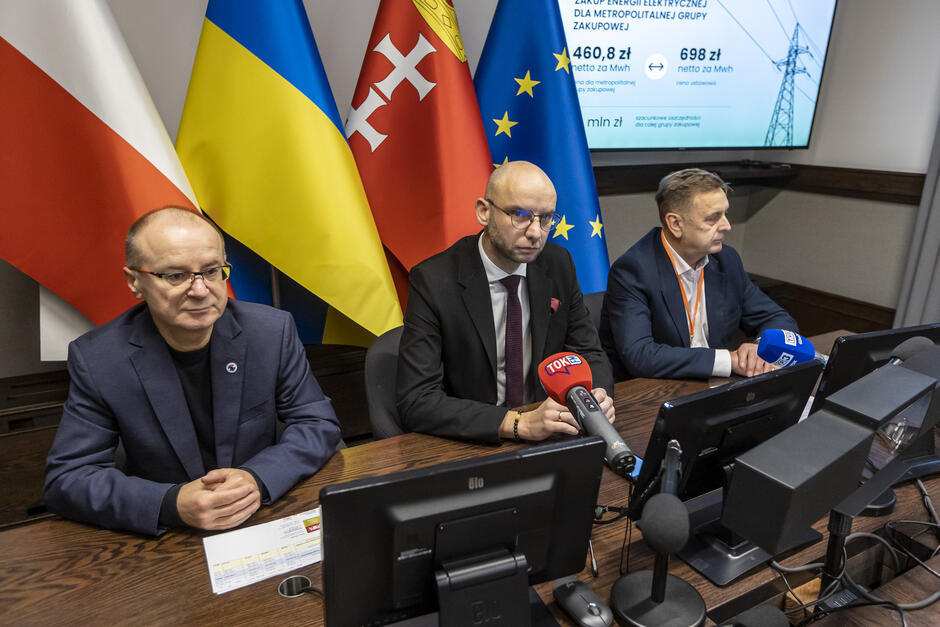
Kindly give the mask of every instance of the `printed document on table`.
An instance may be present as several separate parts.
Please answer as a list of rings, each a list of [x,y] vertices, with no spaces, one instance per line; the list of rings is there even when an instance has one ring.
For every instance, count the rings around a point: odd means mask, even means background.
[[[213,593],[220,594],[320,561],[322,553],[320,507],[278,520],[204,538],[203,542]]]

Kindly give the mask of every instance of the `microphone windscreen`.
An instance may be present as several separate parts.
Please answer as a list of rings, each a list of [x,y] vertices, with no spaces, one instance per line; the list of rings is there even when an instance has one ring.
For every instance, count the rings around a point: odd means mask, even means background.
[[[894,348],[891,354],[891,358],[899,360],[903,362],[907,360],[917,353],[928,348],[935,346],[933,342],[924,336],[914,336],[902,342]]]
[[[592,376],[590,367],[584,359],[575,353],[563,352],[549,356],[539,364],[538,369],[539,380],[549,397],[561,404],[565,405],[568,391],[575,386],[582,386],[588,390],[592,390]]]
[[[932,345],[918,350],[917,353],[906,359],[899,365],[902,367],[928,376],[940,381],[940,346]]]
[[[757,353],[760,358],[774,366],[783,367],[793,364],[804,363],[815,358],[815,348],[811,342],[793,331],[778,329],[769,329],[762,332],[758,340]]]
[[[657,493],[648,500],[642,511],[640,524],[645,542],[655,551],[662,554],[674,554],[681,550],[688,540],[690,527],[689,514],[685,504],[673,494]]]

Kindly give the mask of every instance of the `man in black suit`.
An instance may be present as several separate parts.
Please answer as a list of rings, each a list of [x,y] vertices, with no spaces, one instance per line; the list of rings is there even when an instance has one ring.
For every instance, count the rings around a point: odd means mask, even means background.
[[[532,163],[517,161],[500,166],[490,177],[484,198],[476,199],[475,212],[483,233],[463,238],[446,250],[418,264],[411,270],[408,302],[400,348],[397,387],[399,415],[406,430],[491,442],[507,439],[542,440],[555,433],[577,434],[577,422],[566,407],[548,399],[538,383],[537,366],[545,357],[561,351],[574,351],[588,360],[596,387],[593,391],[609,420],[613,423],[612,378],[608,362],[585,307],[570,253],[547,240],[554,221],[556,195],[553,184],[544,172]],[[527,412],[514,411],[513,407],[541,400],[539,407]]]

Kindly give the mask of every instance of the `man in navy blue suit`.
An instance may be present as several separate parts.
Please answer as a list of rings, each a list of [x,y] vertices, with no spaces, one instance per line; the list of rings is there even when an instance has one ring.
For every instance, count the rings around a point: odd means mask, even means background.
[[[44,498],[51,512],[84,522],[156,535],[175,525],[214,530],[236,527],[261,506],[280,497],[297,481],[316,472],[333,453],[340,438],[338,420],[312,375],[290,314],[266,306],[229,300],[225,289],[229,271],[221,235],[207,219],[186,209],[168,208],[146,214],[131,226],[127,236],[125,278],[133,294],[142,301],[114,320],[81,336],[69,346],[68,366],[72,385],[47,463]],[[287,426],[278,437],[278,421]],[[119,444],[127,460],[118,460]]]
[[[651,230],[612,265],[602,312],[600,338],[611,361],[616,381],[631,377],[672,378],[704,378],[734,374],[750,376],[768,371],[772,367],[758,357],[754,342],[731,346],[738,331],[752,337],[771,327],[797,331],[796,321],[751,282],[736,251],[722,242],[731,227],[728,218],[727,184],[717,175],[700,169],[686,169],[669,174],[661,180],[656,196],[662,226]]]

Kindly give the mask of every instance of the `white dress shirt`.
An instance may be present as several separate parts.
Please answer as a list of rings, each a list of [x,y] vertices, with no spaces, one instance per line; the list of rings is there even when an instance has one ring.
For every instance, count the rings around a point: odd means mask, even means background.
[[[664,238],[674,261],[674,267],[688,299],[688,307],[687,312],[694,312],[699,278],[705,267],[709,262],[708,254],[694,269],[687,263]],[[695,318],[696,322],[694,332],[691,341],[691,347],[709,347],[708,340],[708,327],[706,307],[705,288],[703,281],[702,292],[698,301],[698,311]],[[715,356],[713,365],[712,376],[719,377],[728,377],[731,373],[731,360],[730,351],[725,349],[715,349]],[[687,322],[691,323],[687,315]]]
[[[496,335],[496,357],[497,405],[503,405],[505,401],[505,330],[507,311],[507,290],[500,281],[509,275],[493,263],[488,257],[483,248],[482,235],[478,239],[478,248],[488,280]],[[523,350],[523,375],[527,378],[531,364],[531,338],[529,301],[526,286],[526,264],[522,262],[513,274],[519,275],[518,295],[521,307]],[[525,398],[527,402],[532,399]]]

